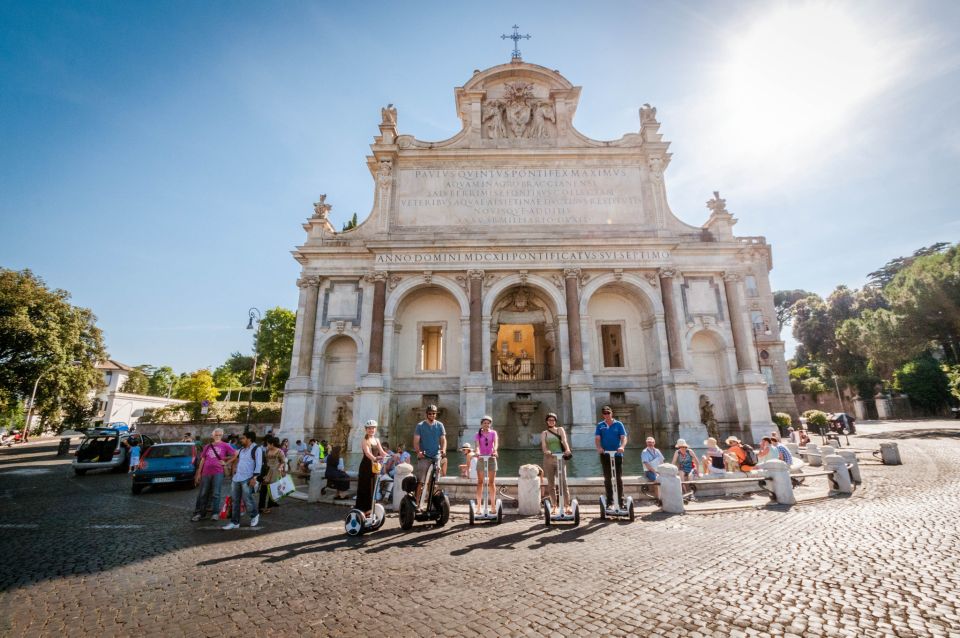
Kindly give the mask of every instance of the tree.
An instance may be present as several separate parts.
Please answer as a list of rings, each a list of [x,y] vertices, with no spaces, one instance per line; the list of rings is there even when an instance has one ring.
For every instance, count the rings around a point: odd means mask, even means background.
[[[837,330],[837,339],[852,351],[866,358],[872,371],[882,378],[889,379],[898,365],[908,358],[919,354],[919,349],[904,334],[899,316],[887,309],[866,310],[859,318],[845,320]]]
[[[186,377],[182,382],[177,384],[177,397],[191,402],[190,408],[195,419],[201,416],[202,401],[207,401],[211,406],[216,402],[218,391],[210,371],[206,369],[201,369]]]
[[[0,404],[9,410],[16,403],[30,396],[37,380],[36,404],[33,412],[49,422],[59,422],[61,408],[68,403],[79,404],[85,402],[89,393],[102,383],[102,376],[94,364],[106,358],[101,331],[96,325],[96,318],[89,309],[73,306],[68,292],[60,289],[49,289],[44,281],[29,270],[17,271],[0,268]]]
[[[213,373],[213,380],[217,387],[223,389],[238,388],[244,385],[238,374],[232,371],[228,365],[224,364],[216,368]]]
[[[884,288],[903,270],[912,265],[914,261],[918,258],[943,252],[946,248],[950,246],[950,242],[939,242],[930,246],[924,247],[917,250],[909,257],[898,257],[887,262],[884,266],[877,270],[868,274],[868,287],[879,288]]]
[[[148,365],[140,365],[131,370],[123,386],[120,388],[121,392],[144,395],[149,394],[149,374],[144,370],[152,367]]]
[[[354,229],[358,226],[358,217],[356,212],[354,212],[351,219],[342,226],[342,232]]]
[[[807,297],[816,296],[815,294],[801,289],[793,290],[780,290],[774,292],[774,303],[776,310],[776,317],[779,329],[782,330],[785,326],[790,324],[793,318],[793,307],[796,302]]]
[[[268,368],[267,377],[267,384],[274,393],[280,393],[289,377],[295,333],[296,314],[292,311],[281,307],[276,307],[266,311],[258,329],[256,347],[258,355]]]
[[[894,374],[894,388],[908,395],[912,403],[931,414],[939,412],[947,402],[950,395],[950,383],[947,375],[936,360],[931,356],[925,355],[903,365]]]
[[[157,367],[149,376],[148,394],[152,396],[165,397],[172,395],[178,379],[172,368],[168,366]]]

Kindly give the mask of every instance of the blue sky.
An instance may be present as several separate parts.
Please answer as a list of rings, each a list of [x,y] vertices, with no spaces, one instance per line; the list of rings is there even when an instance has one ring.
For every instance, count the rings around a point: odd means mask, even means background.
[[[637,107],[652,102],[675,157],[667,173],[668,198],[677,217],[699,226],[708,215],[703,203],[718,189],[738,220],[737,235],[765,235],[774,248],[773,286],[828,293],[838,282],[858,287],[883,262],[939,240],[957,240],[960,163],[960,40],[960,2],[728,2],[486,2],[481,4],[284,2],[0,2],[0,266],[31,269],[96,312],[112,357],[129,364],[171,365],[180,372],[219,364],[231,351],[250,349],[246,308],[296,307],[298,266],[290,256],[318,194],[327,193],[337,227],[356,211],[362,220],[371,209],[373,185],[364,161],[384,103],[397,104],[400,131],[428,140],[446,139],[458,130],[452,91],[479,69],[509,61],[511,43],[498,38],[516,22],[534,38],[521,44],[525,60],[558,69],[583,91],[574,126],[591,137],[610,140],[638,128]]]

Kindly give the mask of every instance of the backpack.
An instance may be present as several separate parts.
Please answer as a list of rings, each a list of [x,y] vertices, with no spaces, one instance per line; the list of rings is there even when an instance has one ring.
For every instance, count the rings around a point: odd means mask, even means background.
[[[263,482],[269,470],[265,455],[261,452],[261,472],[255,477],[261,482]],[[251,459],[254,463],[255,468],[256,451],[261,448],[256,444],[251,444],[250,451]]]
[[[741,446],[745,454],[745,459],[740,465],[756,466],[759,462],[759,460],[755,450],[749,445],[745,443],[742,443]]]

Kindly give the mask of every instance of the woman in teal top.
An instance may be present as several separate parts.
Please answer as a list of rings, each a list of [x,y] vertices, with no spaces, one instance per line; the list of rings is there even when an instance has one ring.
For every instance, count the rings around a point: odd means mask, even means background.
[[[541,432],[541,447],[543,454],[543,470],[548,482],[548,494],[556,508],[559,501],[556,483],[557,461],[555,454],[563,454],[565,458],[570,458],[571,454],[566,435],[562,427],[558,427],[558,419],[556,413],[548,413],[546,417],[546,429]],[[570,515],[571,511],[570,505],[571,499],[565,475],[563,482],[564,492],[565,513]]]

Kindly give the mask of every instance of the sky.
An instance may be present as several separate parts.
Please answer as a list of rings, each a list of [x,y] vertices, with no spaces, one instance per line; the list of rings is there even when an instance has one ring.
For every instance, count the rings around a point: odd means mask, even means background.
[[[247,308],[296,307],[298,266],[289,252],[306,238],[301,228],[319,194],[325,193],[337,228],[355,212],[362,221],[371,211],[374,184],[364,163],[385,103],[397,105],[399,132],[425,140],[444,140],[460,130],[452,94],[474,71],[509,61],[512,43],[499,38],[516,23],[533,38],[520,42],[524,60],[558,70],[583,91],[573,125],[592,139],[616,139],[639,128],[638,106],[653,103],[674,157],[665,177],[670,207],[681,220],[699,226],[709,216],[705,203],[717,189],[738,221],[736,235],[764,235],[774,250],[773,288],[801,288],[827,295],[838,283],[859,288],[869,273],[893,258],[960,235],[960,2],[938,2],[485,2],[481,4],[392,2],[60,2],[0,0],[0,267],[32,270],[53,287],[70,290],[73,303],[93,309],[112,358],[128,364],[171,365],[178,372],[219,365],[233,351],[250,351]]]

